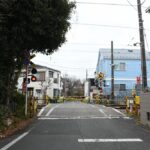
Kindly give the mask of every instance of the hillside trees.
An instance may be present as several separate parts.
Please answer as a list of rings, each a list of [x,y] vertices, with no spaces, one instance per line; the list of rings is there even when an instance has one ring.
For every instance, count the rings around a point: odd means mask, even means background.
[[[66,40],[65,35],[68,30],[70,26],[69,20],[71,16],[72,11],[76,4],[67,0],[0,0],[0,57],[1,55],[0,64],[0,104],[5,104],[9,105],[10,100],[16,85],[19,73],[21,69],[26,58],[26,52],[31,53],[35,52],[39,52],[47,55],[52,53],[60,47]]]

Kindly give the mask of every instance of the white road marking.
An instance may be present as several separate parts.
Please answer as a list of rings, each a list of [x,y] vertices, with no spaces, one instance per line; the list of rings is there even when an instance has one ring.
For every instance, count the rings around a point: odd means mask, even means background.
[[[105,117],[107,117],[107,114],[101,109],[98,110],[103,114],[104,114]]]
[[[66,120],[77,119],[116,119],[123,118],[124,120],[124,117],[115,116],[117,117],[113,116],[109,117],[111,116],[103,117],[97,117],[99,116],[95,117],[97,116],[93,117],[88,117],[90,116],[86,117],[79,116],[77,117],[41,117],[37,119],[42,120],[64,120],[62,119]],[[125,117],[125,119],[126,119],[126,118]]]
[[[46,108],[50,106],[49,103],[47,106],[43,107],[40,111],[37,116],[40,117],[38,116],[42,116],[41,115]]]
[[[16,143],[28,134],[29,134],[30,131],[26,132],[21,135],[17,138],[15,139],[11,142],[6,145],[2,148],[0,150],[6,150]]]
[[[47,114],[45,115],[48,116],[49,116],[56,107],[58,107],[58,105],[55,106],[49,110]]]
[[[143,142],[143,140],[138,138],[133,139],[135,138],[131,139],[133,138],[130,139],[128,138],[126,139],[78,139],[78,142],[82,142],[80,143],[87,142]]]
[[[113,110],[125,117],[126,115],[118,110],[114,108],[112,108]]]

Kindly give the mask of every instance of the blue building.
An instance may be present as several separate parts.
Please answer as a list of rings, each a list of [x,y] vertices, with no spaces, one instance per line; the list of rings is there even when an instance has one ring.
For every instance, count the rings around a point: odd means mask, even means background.
[[[132,90],[135,89],[140,90],[141,86],[141,54],[139,49],[114,49],[114,54],[113,52],[114,58],[114,93],[116,97],[123,97],[127,95],[127,96],[131,96],[132,94]],[[100,73],[100,72],[104,73],[105,86],[103,90],[105,95],[110,95],[111,91],[111,49],[100,49],[99,52],[96,70],[96,74]],[[150,74],[150,53],[146,51],[147,74],[148,84],[148,88],[150,85],[150,78],[149,80]]]

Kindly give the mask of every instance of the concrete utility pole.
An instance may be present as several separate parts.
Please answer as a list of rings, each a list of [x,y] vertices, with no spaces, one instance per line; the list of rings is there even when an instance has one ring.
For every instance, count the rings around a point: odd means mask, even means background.
[[[143,22],[142,17],[141,2],[140,0],[137,0],[138,17],[139,21],[139,31],[140,41],[141,55],[141,65],[142,79],[142,88],[144,91],[147,87],[147,74],[146,63],[145,48],[144,33]]]
[[[88,70],[86,68],[86,82],[88,78]]]
[[[114,100],[114,63],[113,50],[113,41],[111,41],[111,99]]]

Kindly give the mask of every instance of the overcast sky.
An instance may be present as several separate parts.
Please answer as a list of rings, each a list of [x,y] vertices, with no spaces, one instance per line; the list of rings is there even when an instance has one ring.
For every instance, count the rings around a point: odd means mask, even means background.
[[[46,56],[41,54],[37,54],[33,61],[37,64],[43,65],[52,68],[60,70],[62,72],[62,76],[67,73],[69,76],[73,76],[77,78],[85,79],[86,75],[86,68],[88,72],[88,77],[94,76],[94,70],[95,72],[98,56],[98,52],[100,48],[110,48],[111,41],[115,42],[114,43],[114,48],[140,48],[138,47],[132,47],[133,43],[139,42],[139,37],[138,20],[137,9],[136,5],[138,0],[80,0],[76,0],[77,6],[73,13],[71,20],[70,19],[71,24],[71,28],[66,35],[67,41],[63,46],[59,48],[57,52],[49,56]],[[150,0],[140,0],[143,4],[142,7],[144,24],[145,32],[145,42],[146,50],[150,51],[150,14],[145,13],[145,9],[150,5]]]

